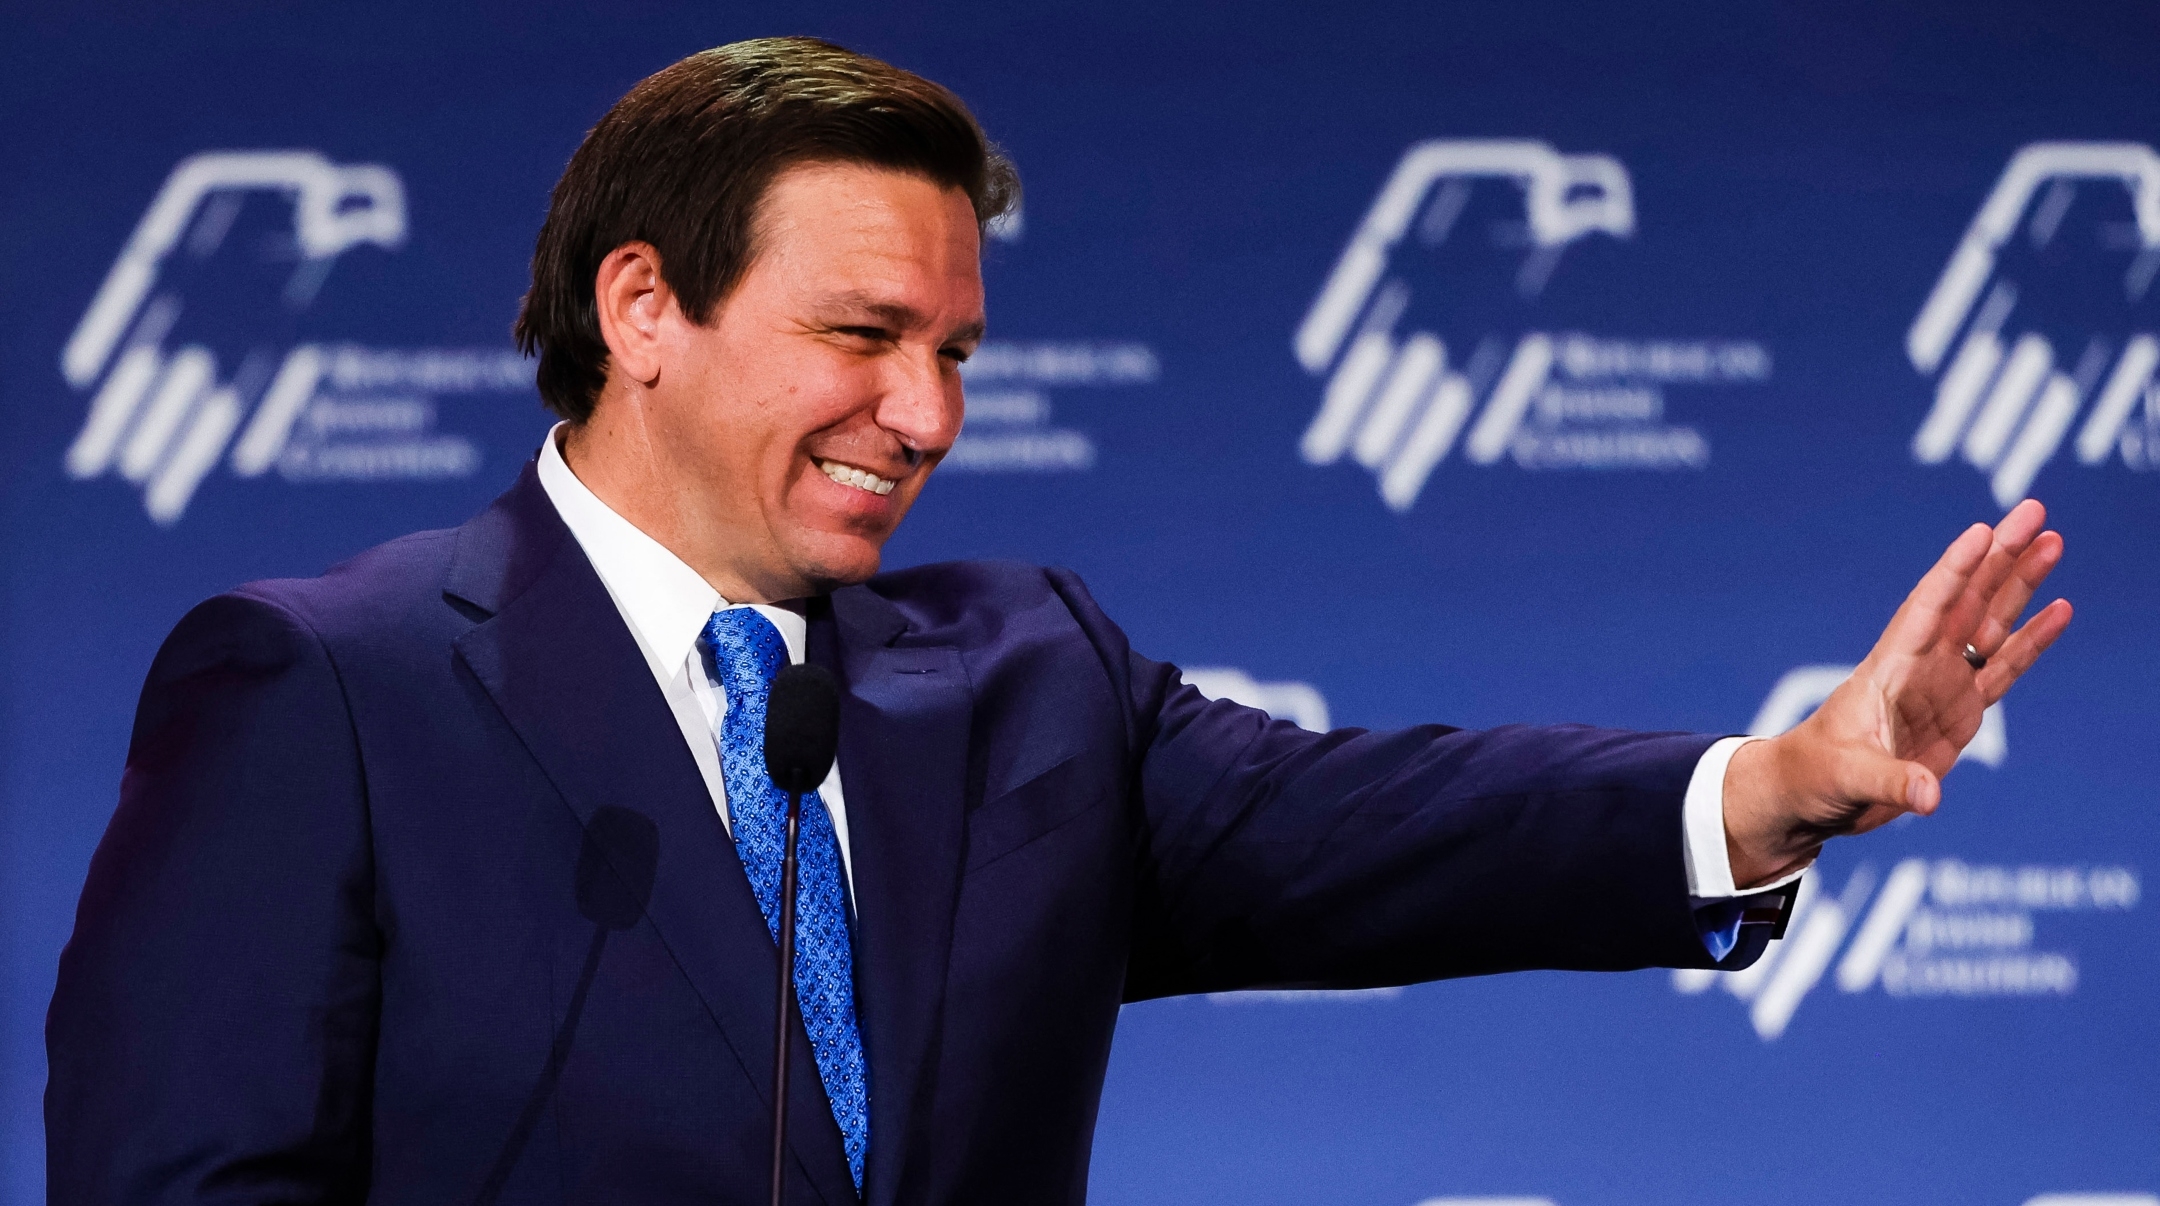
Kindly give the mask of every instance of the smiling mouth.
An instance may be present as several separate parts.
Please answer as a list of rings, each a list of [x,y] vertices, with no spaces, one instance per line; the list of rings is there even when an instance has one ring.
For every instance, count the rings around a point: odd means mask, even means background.
[[[897,484],[860,468],[829,460],[817,459],[813,463],[835,483],[883,496],[891,493]]]

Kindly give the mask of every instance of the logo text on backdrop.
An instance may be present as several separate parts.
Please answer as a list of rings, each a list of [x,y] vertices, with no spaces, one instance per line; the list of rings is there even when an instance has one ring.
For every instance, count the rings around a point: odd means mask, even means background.
[[[64,456],[70,477],[91,480],[112,471],[143,488],[146,511],[160,524],[175,523],[221,458],[239,478],[256,478],[274,469],[286,481],[383,481],[466,477],[477,469],[481,452],[470,438],[435,431],[438,396],[531,390],[531,369],[509,348],[375,348],[321,337],[302,326],[338,259],[363,245],[394,251],[407,237],[404,186],[392,168],[377,164],[337,164],[312,151],[207,152],[185,159],[172,171],[123,248],[60,355],[67,385],[90,398],[86,421]]]
[[[984,342],[960,369],[966,385],[964,430],[939,468],[942,473],[1032,473],[1085,471],[1095,468],[1099,451],[1093,438],[1083,429],[1054,422],[1051,391],[1087,390],[1153,384],[1160,376],[1160,360],[1147,344],[1080,341],[992,341]]]
[[[2048,142],[2028,145],[2016,153],[1968,228],[1907,334],[1906,351],[1914,368],[1934,381],[1934,402],[1912,441],[1912,455],[1922,464],[1940,464],[1955,455],[1987,476],[1994,499],[2006,509],[2019,501],[2076,427],[2072,448],[2079,464],[2097,467],[2116,455],[2132,469],[2160,468],[2160,402],[2153,379],[2160,362],[2160,307],[2151,294],[2160,263],[2160,155],[2141,143]]]
[[[1399,162],[1342,254],[1293,338],[1294,353],[1308,373],[1325,379],[1320,407],[1299,445],[1306,462],[1327,466],[1348,454],[1377,475],[1383,501],[1397,511],[1409,510],[1432,474],[1460,443],[1463,462],[1491,467],[1505,458],[1524,469],[1701,469],[1710,461],[1710,441],[1699,427],[1668,420],[1668,388],[1765,382],[1772,372],[1769,352],[1756,341],[1606,335],[1567,329],[1584,321],[1551,288],[1570,249],[1632,238],[1637,229],[1632,186],[1626,168],[1610,155],[1563,155],[1542,142],[1523,140],[1442,140],[1414,144]]]
[[[965,385],[965,428],[938,469],[945,474],[1027,474],[1085,472],[1096,468],[1100,448],[1085,428],[1054,417],[1053,391],[1070,398],[1073,392],[1155,384],[1162,368],[1156,351],[1146,343],[1085,340],[989,340],[960,366]],[[1021,242],[1025,227],[1016,213],[992,223],[986,232],[991,239],[1012,245]]]
[[[2079,981],[2079,965],[2073,951],[2040,948],[2043,916],[2121,913],[2137,905],[2141,888],[2136,870],[2122,865],[1975,864],[1956,857],[1902,859],[1883,877],[1868,863],[1853,870],[1834,897],[1826,892],[1819,870],[1806,875],[1784,938],[1773,942],[1755,965],[1734,973],[1688,968],[1671,973],[1675,990],[1692,996],[1718,985],[1747,1005],[1750,1024],[1765,1042],[1784,1034],[1800,1004],[1829,974],[1846,995],[1880,990],[1892,998],[2062,997],[2073,993]],[[1772,737],[1800,722],[1852,673],[1850,665],[1799,666],[1783,675],[1760,707],[1749,732]],[[1958,759],[1999,769],[2009,751],[2000,703],[1987,709],[1980,729]]]

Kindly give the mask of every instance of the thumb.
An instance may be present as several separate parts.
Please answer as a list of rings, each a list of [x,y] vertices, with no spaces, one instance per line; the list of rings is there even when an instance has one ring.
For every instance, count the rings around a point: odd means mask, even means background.
[[[1932,814],[1939,806],[1941,795],[1940,782],[1936,775],[1924,765],[1899,759],[1877,749],[1848,749],[1841,768],[1842,787],[1848,798],[1880,807],[1923,815]]]

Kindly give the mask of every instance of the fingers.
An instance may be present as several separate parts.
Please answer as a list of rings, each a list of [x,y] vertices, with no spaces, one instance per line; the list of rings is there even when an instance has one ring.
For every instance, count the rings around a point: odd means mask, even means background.
[[[2048,605],[2005,641],[1976,677],[1976,683],[1987,703],[1991,705],[2000,699],[2012,685],[2065,630],[2074,611],[2066,599],[2057,599]]]
[[[1758,883],[1818,849],[1828,838],[1872,830],[1905,813],[1933,813],[1940,804],[1940,781],[1927,767],[1900,759],[1867,741],[1840,740],[1810,720],[1774,739],[1742,745],[1728,765],[1724,787],[1724,818],[1736,883]]]
[[[1941,805],[1940,779],[1925,766],[1901,760],[1876,749],[1846,746],[1838,760],[1839,797],[1866,806],[1856,818],[1855,829],[1873,828],[1900,812],[1931,814]]]
[[[2002,545],[2022,549],[2044,530],[2046,518],[2046,508],[2036,499],[2026,498],[2013,507],[1995,527],[1996,540]]]
[[[1925,574],[1893,617],[1878,646],[1897,653],[1922,654],[1931,650],[1946,631],[1946,623],[1995,544],[1994,532],[1985,524],[1975,524],[1953,541],[1935,565]]]
[[[2013,581],[2022,558],[2042,533],[2046,517],[2045,508],[2035,500],[2027,499],[2015,506],[1994,529],[1991,547],[1943,624],[1943,636],[1959,643],[1971,642],[1984,654],[1992,648],[1975,638],[1991,612],[1991,606],[2006,582]],[[2009,618],[2012,623],[2024,604],[2021,599]]]
[[[1970,643],[1990,657],[2034,592],[2061,557],[2061,537],[2045,531],[2046,509],[2036,499],[2021,500],[1992,530],[1977,523],[1957,538],[1911,593],[1887,629],[1877,649],[1909,654],[1925,654],[1944,641],[1959,645]]]
[[[1988,603],[1981,622],[1968,639],[1982,655],[1993,658],[2009,637],[2019,617],[2037,589],[2062,558],[2063,539],[2055,532],[2043,532],[2018,556],[2011,572]]]

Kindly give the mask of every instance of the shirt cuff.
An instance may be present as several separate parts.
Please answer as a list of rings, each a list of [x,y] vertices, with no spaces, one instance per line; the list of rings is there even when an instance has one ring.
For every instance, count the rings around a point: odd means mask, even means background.
[[[1740,747],[1760,737],[1727,737],[1714,743],[1697,762],[1683,801],[1684,856],[1690,896],[1698,931],[1713,961],[1722,962],[1739,946],[1741,928],[1769,894],[1801,878],[1814,861],[1771,882],[1743,890],[1734,886],[1724,823],[1724,781],[1731,758]],[[1789,899],[1777,903],[1789,908]]]
[[[1684,855],[1690,896],[1699,901],[1752,896],[1789,884],[1802,877],[1813,861],[1773,881],[1745,889],[1736,888],[1732,876],[1724,818],[1724,783],[1730,760],[1741,746],[1764,738],[1750,736],[1726,737],[1712,744],[1698,762],[1687,788],[1683,803]]]

